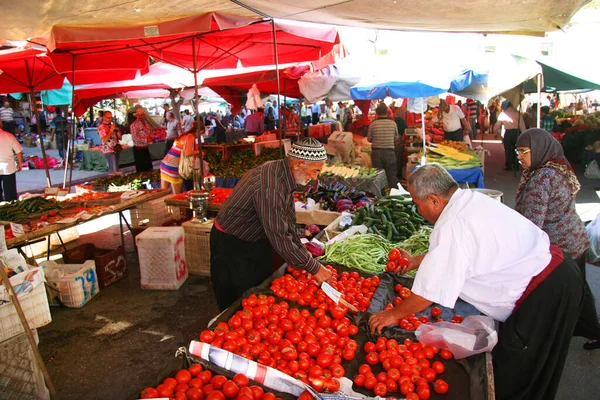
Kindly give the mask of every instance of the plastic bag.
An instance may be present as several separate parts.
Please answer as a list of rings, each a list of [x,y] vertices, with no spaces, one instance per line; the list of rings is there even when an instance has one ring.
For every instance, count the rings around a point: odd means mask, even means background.
[[[589,179],[600,179],[600,169],[596,161],[597,160],[593,160],[588,166],[585,171],[584,176]]]
[[[441,322],[433,324],[422,324],[415,332],[417,339],[425,345],[441,348],[448,348],[454,355],[457,360],[481,353],[491,351],[498,342],[498,337],[493,319],[486,316],[467,316],[462,323],[458,324],[447,322]]]
[[[586,232],[590,240],[590,246],[588,251],[587,256],[589,262],[594,263],[600,261],[600,214],[595,219],[586,226]]]

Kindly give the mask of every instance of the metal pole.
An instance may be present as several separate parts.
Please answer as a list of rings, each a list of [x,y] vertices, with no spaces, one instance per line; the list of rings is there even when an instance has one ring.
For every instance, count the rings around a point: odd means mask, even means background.
[[[32,117],[35,112],[37,130],[39,135],[40,141],[40,146],[43,158],[44,158],[44,163],[47,181],[47,188],[52,186],[47,162],[43,135],[42,137],[41,123],[39,118],[37,114],[37,107],[35,103],[35,95],[33,90],[30,86],[31,92],[30,90],[32,113]]]
[[[72,165],[71,163],[72,159],[71,155],[72,149],[72,137],[74,129],[72,127],[71,133],[68,137],[68,143],[66,155],[67,161],[66,159],[63,181],[63,189],[67,188],[67,172],[70,165],[72,173]],[[72,78],[71,82],[72,86],[72,99],[71,103],[72,113],[72,123],[74,119],[75,92],[74,94],[75,88],[75,55],[72,55]],[[70,181],[69,183],[69,190],[70,188]]]
[[[421,161],[421,165],[425,165],[427,163],[426,156],[426,136],[425,119],[425,115],[423,110],[425,106],[423,103],[425,102],[424,98],[421,98],[422,104],[422,108],[421,106],[422,112],[421,111],[422,119],[422,127],[423,155]]]
[[[540,72],[537,77],[537,92],[538,96],[537,109],[537,128],[540,128],[541,124],[541,117],[540,112],[541,114],[541,85],[542,75]]]
[[[200,171],[200,175],[199,180],[201,180],[197,184],[203,187],[204,172],[203,163],[204,163],[203,156],[203,143],[202,138],[200,132],[200,116],[198,108],[199,101],[198,97],[197,62],[195,43],[195,38],[192,38],[193,67],[194,77],[194,106],[196,115],[197,129],[196,135],[198,143],[199,149]],[[181,157],[185,156],[181,153]],[[195,183],[194,187],[198,186]]]
[[[72,127],[70,137],[71,148],[69,154],[69,163],[71,167],[69,174],[69,181],[68,188],[70,191],[72,180],[72,176],[74,160],[74,152],[75,138],[77,127],[74,105],[75,105],[75,92],[75,55],[73,55],[72,68],[72,100],[71,104],[72,112]],[[118,171],[118,164],[117,169]]]
[[[16,295],[5,270],[5,265],[3,261],[0,261],[0,276],[15,308],[18,316],[22,324],[29,343],[30,344],[34,355],[35,361],[42,372],[46,385],[50,393],[51,399],[55,400],[59,399],[58,395],[51,379],[48,371],[44,363],[30,328],[29,324],[18,299],[17,295]]]
[[[277,91],[277,99],[279,106],[279,110],[278,132],[280,144],[280,155],[283,159],[284,153],[283,148],[281,114],[281,104],[280,99],[281,95],[280,80],[279,68],[278,57],[277,43],[275,23],[274,19],[271,19],[272,29],[273,43],[273,47],[275,62],[276,69]]]

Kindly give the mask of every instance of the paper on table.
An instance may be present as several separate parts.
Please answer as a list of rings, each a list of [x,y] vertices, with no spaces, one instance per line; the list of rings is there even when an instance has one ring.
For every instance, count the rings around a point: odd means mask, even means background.
[[[142,191],[127,191],[123,193],[120,198],[124,200],[125,200],[140,196],[141,195],[145,192]]]
[[[399,183],[398,184],[398,189],[392,188],[390,191],[390,196],[409,195],[411,194]]]

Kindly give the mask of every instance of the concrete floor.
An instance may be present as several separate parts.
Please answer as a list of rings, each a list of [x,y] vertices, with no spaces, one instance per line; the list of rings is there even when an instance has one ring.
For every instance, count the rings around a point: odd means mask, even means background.
[[[107,288],[101,289],[100,293],[81,309],[52,308],[53,322],[39,330],[41,352],[61,399],[133,399],[144,386],[156,385],[163,376],[165,366],[172,360],[176,350],[196,338],[218,312],[208,278],[191,277],[178,291],[157,291],[141,290],[139,283],[139,269],[130,234],[126,234],[129,268],[129,276]],[[583,339],[574,338],[561,382],[557,400],[596,399],[600,390],[600,381],[597,377],[600,365],[600,351],[588,352],[582,349]],[[486,162],[485,181],[488,188],[500,190],[504,193],[504,202],[510,206],[514,205],[514,195],[519,178],[503,170],[503,149],[499,143],[483,143],[484,147],[492,153]],[[82,236],[76,243],[93,242],[99,247],[114,248],[120,243],[118,220],[113,216],[108,216],[90,225],[84,225],[80,231]],[[596,182],[585,179],[581,172],[582,190],[578,197],[585,218],[592,219],[597,215],[600,202],[595,192]],[[600,269],[588,264],[588,280],[600,307]]]

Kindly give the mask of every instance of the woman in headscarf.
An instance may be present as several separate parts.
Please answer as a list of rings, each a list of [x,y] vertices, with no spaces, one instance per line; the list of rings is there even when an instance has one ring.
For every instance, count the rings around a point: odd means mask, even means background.
[[[590,243],[586,233],[584,224],[576,212],[575,205],[575,197],[581,186],[570,164],[565,158],[561,144],[546,131],[542,129],[533,128],[525,131],[518,138],[516,144],[517,156],[524,169],[521,180],[517,188],[515,210],[530,220],[549,235],[550,241],[561,249],[578,263],[584,282],[586,295],[592,295],[585,279],[586,256]],[[585,344],[584,349],[600,349],[600,325],[597,318],[577,326],[575,336],[583,336],[594,341]],[[597,315],[595,308],[592,315]]]

